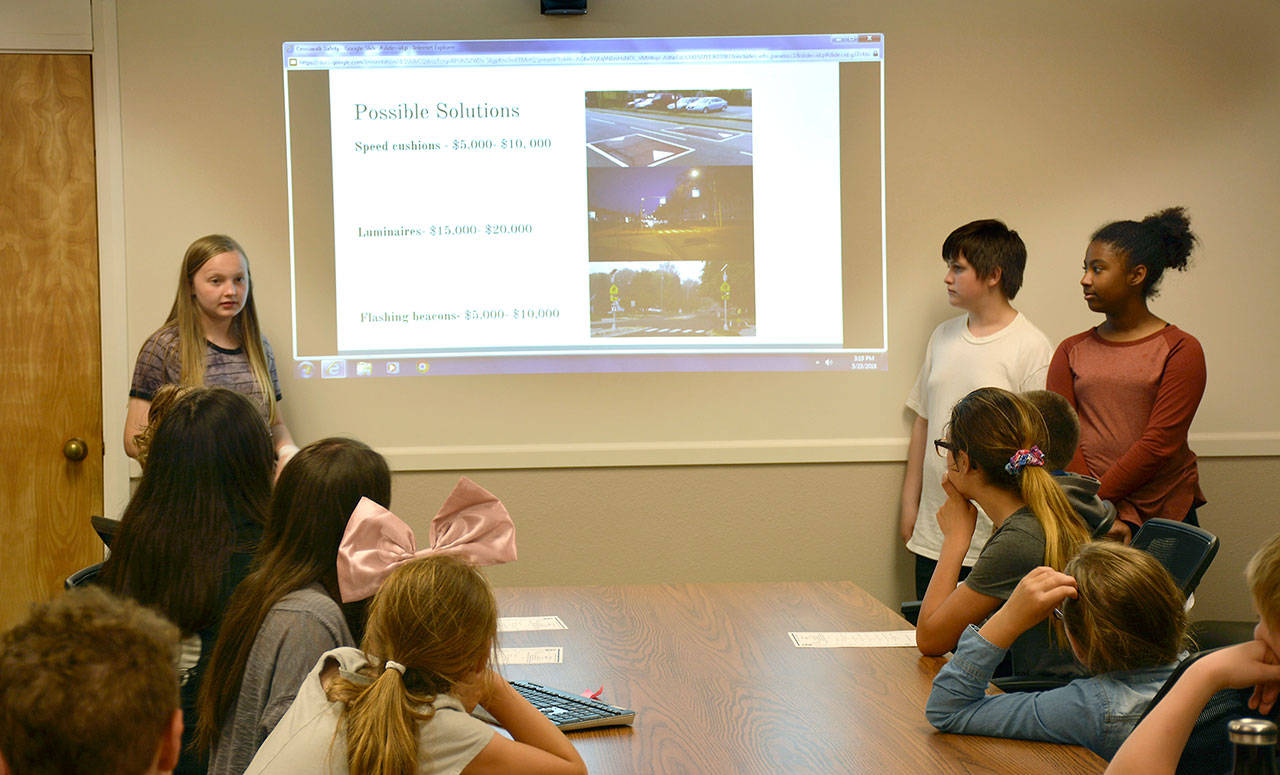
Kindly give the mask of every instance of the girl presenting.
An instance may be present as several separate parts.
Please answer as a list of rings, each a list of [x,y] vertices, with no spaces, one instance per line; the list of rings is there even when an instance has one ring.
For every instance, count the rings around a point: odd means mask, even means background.
[[[1153,314],[1147,307],[1166,269],[1185,270],[1195,239],[1183,208],[1170,208],[1139,221],[1118,221],[1095,232],[1087,249],[1081,283],[1089,309],[1105,314],[1104,323],[1061,342],[1050,365],[1046,386],[1067,398],[1078,411],[1081,426],[1080,443],[1069,470],[1101,479],[1098,496],[1116,503],[1119,537],[1127,541],[1142,523],[1154,516],[1197,524],[1195,510],[1206,501],[1199,487],[1196,457],[1188,446],[1187,433],[1205,388],[1206,370],[1203,351],[1197,339]]]
[[[146,427],[149,405],[162,384],[204,385],[226,387],[246,395],[270,428],[273,446],[281,464],[297,450],[277,408],[281,396],[271,346],[261,334],[251,290],[249,266],[244,251],[236,241],[226,235],[206,235],[190,244],[183,259],[175,300],[164,325],[149,337],[140,350],[134,371],[124,433],[125,451],[133,458],[138,454],[135,438]]]

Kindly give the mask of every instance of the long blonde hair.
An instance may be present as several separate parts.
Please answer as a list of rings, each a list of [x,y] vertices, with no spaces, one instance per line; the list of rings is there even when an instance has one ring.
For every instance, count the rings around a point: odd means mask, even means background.
[[[345,704],[348,769],[351,775],[396,775],[416,773],[419,757],[417,724],[432,717],[434,697],[465,685],[489,664],[496,638],[497,606],[491,590],[480,572],[457,558],[434,555],[410,562],[391,572],[373,599],[362,648],[374,666],[364,670],[373,681],[363,685],[338,677],[326,692],[329,699]],[[404,674],[385,666],[384,660],[394,661],[405,667]]]
[[[176,326],[181,366],[181,384],[199,386],[204,384],[205,358],[208,347],[197,306],[194,301],[194,277],[201,267],[214,256],[230,252],[236,253],[244,260],[248,290],[244,307],[232,322],[232,330],[239,339],[255,380],[263,394],[267,409],[268,424],[274,424],[276,417],[276,397],[268,366],[256,309],[248,259],[242,247],[230,236],[212,233],[197,239],[187,249],[182,263],[175,300],[164,326]]]
[[[1045,535],[1044,564],[1061,571],[1080,545],[1089,540],[1089,531],[1060,488],[1043,466],[1027,466],[1010,474],[1005,467],[1016,452],[1036,446],[1047,446],[1048,433],[1039,412],[1025,400],[1006,390],[988,387],[973,391],[955,405],[951,413],[949,439],[958,451],[963,451],[991,485],[1019,495],[1039,521]]]

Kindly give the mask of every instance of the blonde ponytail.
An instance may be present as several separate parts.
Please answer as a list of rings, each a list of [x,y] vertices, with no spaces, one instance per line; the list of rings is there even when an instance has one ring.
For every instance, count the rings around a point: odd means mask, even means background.
[[[349,775],[414,775],[425,752],[418,750],[418,724],[433,717],[435,696],[455,692],[486,669],[496,639],[497,607],[492,592],[480,571],[451,556],[429,556],[401,565],[387,577],[371,603],[362,650],[392,660],[377,668],[369,667],[361,671],[373,681],[361,685],[339,677],[329,686],[328,698],[344,703]]]
[[[418,748],[417,723],[431,719],[433,712],[430,696],[420,697],[409,692],[400,673],[393,669],[384,669],[372,683],[361,686],[342,678],[335,680],[329,692],[330,699],[343,702],[346,706],[347,748],[348,772],[352,775],[414,775],[417,769],[419,753]]]
[[[1022,469],[1019,476],[1020,491],[1024,501],[1040,523],[1045,535],[1045,547],[1044,564],[1057,570],[1062,571],[1081,546],[1090,539],[1082,519],[1070,504],[1062,490],[1044,468],[1028,466]]]

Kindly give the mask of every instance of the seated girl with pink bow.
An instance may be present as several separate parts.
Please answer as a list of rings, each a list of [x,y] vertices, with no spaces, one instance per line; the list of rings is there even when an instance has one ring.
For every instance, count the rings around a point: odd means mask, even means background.
[[[397,523],[399,544],[390,560],[402,562],[414,554],[412,531],[382,506],[390,503],[390,473],[383,456],[356,440],[330,437],[301,449],[282,469],[272,499],[270,513],[251,574],[239,585],[231,601],[201,689],[198,743],[210,753],[210,775],[240,775],[291,703],[315,661],[328,650],[357,643],[353,633],[363,633],[363,608],[343,610],[343,604],[366,600],[376,589],[380,576],[354,591],[337,558],[344,539],[363,525]],[[475,562],[492,563],[515,559],[510,517],[495,497],[464,478],[433,523],[432,536],[450,534],[449,524],[482,522],[494,529],[499,550],[482,549],[468,554]]]
[[[247,772],[251,775],[282,775],[286,773],[480,773],[517,772],[527,775],[581,775],[587,768],[564,734],[488,667],[496,642],[497,604],[485,580],[475,568],[450,555],[441,553],[405,562],[390,573],[373,599],[362,649],[339,648],[326,653],[305,680],[296,699],[256,755]],[[513,737],[509,739],[468,713],[481,703]],[[372,563],[361,562],[355,573],[364,574]]]

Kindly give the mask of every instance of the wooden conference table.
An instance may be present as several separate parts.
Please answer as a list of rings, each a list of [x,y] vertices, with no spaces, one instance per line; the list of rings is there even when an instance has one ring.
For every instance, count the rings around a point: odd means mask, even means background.
[[[510,680],[527,680],[574,692],[605,687],[601,700],[637,710],[635,726],[568,733],[594,775],[861,773],[1055,773],[1100,773],[1106,763],[1083,748],[937,733],[924,718],[923,709],[932,678],[945,660],[923,657],[913,648],[796,648],[787,632],[907,629],[906,621],[850,582],[817,582],[587,587],[497,588],[501,616],[560,616],[568,629],[500,633],[500,647],[561,646],[563,663],[540,665],[507,664],[501,670]]]

